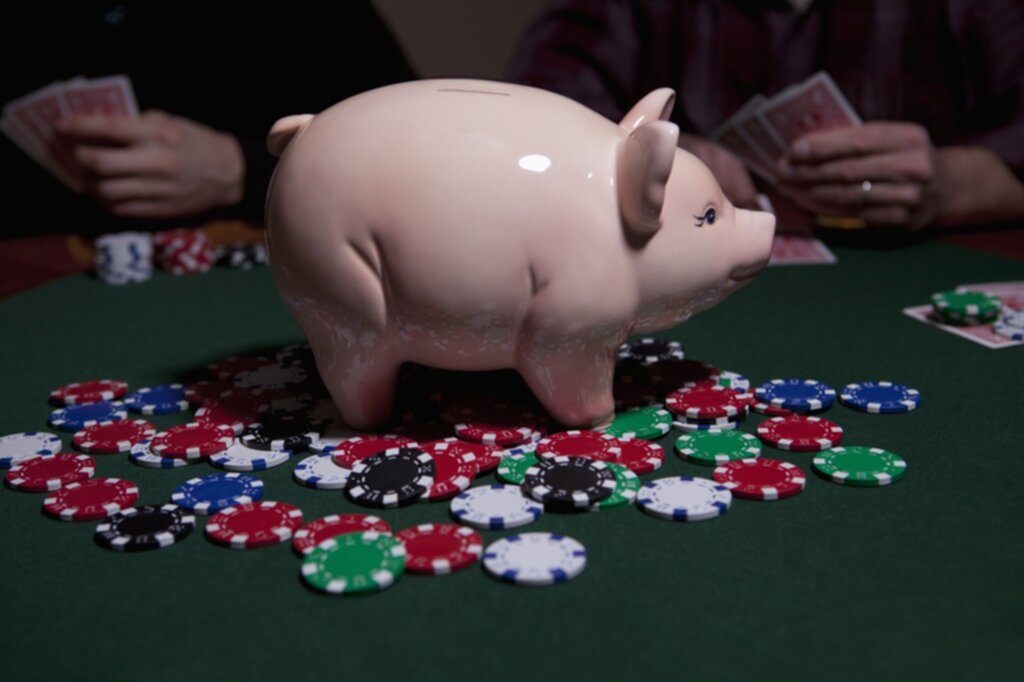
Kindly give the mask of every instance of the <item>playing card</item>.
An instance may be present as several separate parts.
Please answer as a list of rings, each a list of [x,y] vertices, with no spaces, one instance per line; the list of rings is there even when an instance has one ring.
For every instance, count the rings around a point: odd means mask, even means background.
[[[62,90],[62,98],[68,112],[73,115],[100,115],[134,117],[139,114],[129,79],[124,74],[96,79],[68,82]]]
[[[1019,311],[1024,311],[1024,281],[1010,281],[1006,282],[997,282],[973,284],[965,284],[957,286],[955,291],[971,291],[988,293],[999,297],[1002,301],[1004,306]]]
[[[995,332],[992,325],[962,326],[956,326],[943,324],[935,320],[932,316],[933,306],[929,305],[920,305],[903,309],[904,314],[914,319],[947,332],[970,340],[991,349],[999,349],[1016,346],[1024,345],[1024,341],[1014,341],[1007,337]]]
[[[782,149],[788,149],[795,140],[808,133],[845,127],[862,125],[860,119],[826,72],[819,72],[803,83],[772,98],[759,109],[756,114],[768,133]]]
[[[756,103],[747,116],[737,122],[736,125],[742,135],[758,150],[760,157],[767,166],[773,168],[778,159],[785,154],[786,149],[778,144],[757,114],[769,100],[763,96],[759,95],[750,101]]]
[[[793,265],[832,264],[837,263],[837,258],[822,241],[809,234],[778,234],[774,237],[770,259],[768,266]]]
[[[776,181],[774,170],[774,160],[770,157],[742,132],[740,124],[751,117],[764,100],[763,96],[755,96],[727,120],[712,136],[713,140],[733,153],[750,169],[766,180],[772,183]]]

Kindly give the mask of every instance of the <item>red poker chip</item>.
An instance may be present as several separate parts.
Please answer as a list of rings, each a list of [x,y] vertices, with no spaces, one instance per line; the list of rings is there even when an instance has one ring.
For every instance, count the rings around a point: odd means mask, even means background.
[[[794,412],[788,409],[771,405],[754,399],[754,400],[750,402],[750,409],[755,412],[762,415],[775,417],[780,416],[789,416],[795,414]]]
[[[185,385],[185,398],[193,405],[200,405],[207,400],[217,398],[225,392],[233,389],[233,384],[227,381],[219,380],[204,380]]]
[[[479,472],[476,455],[467,448],[460,446],[453,446],[447,439],[426,444],[423,449],[432,457],[435,466],[434,483],[422,498],[429,500],[443,500],[453,497],[467,489]]]
[[[443,450],[453,455],[470,454],[474,456],[474,463],[477,468],[477,475],[494,471],[506,455],[503,448],[497,445],[464,441],[454,437],[450,437],[440,440],[431,442],[424,446],[425,451],[432,455],[439,450]]]
[[[619,440],[620,455],[611,462],[625,466],[634,473],[641,475],[650,473],[661,468],[664,463],[665,457],[663,448],[652,442],[641,439]]]
[[[150,441],[150,450],[155,454],[169,458],[199,459],[223,452],[234,444],[234,430],[228,426],[204,422],[192,422],[185,424],[171,427],[165,431],[156,434]]]
[[[784,461],[764,458],[748,458],[729,462],[716,468],[713,474],[714,480],[729,489],[736,497],[758,500],[774,500],[787,498],[796,495],[806,487],[806,476],[799,467]]]
[[[541,417],[527,408],[512,403],[498,402],[488,406],[467,407],[455,410],[451,409],[445,411],[441,419],[454,424],[455,432],[458,437],[472,442],[509,447],[520,445],[535,439],[544,431]]]
[[[308,523],[295,532],[292,541],[292,548],[301,555],[309,554],[323,541],[347,533],[372,531],[388,534],[392,533],[391,526],[381,518],[373,515],[352,513],[330,515],[315,520]]]
[[[702,388],[687,388],[675,390],[667,395],[664,406],[675,415],[691,419],[716,419],[736,416],[746,411],[748,403],[745,399],[741,399],[735,390],[719,386]]]
[[[719,369],[709,364],[700,361],[689,359],[680,360],[670,359],[650,366],[647,371],[651,379],[654,383],[676,389],[691,383],[713,379],[717,381],[722,373]]]
[[[395,535],[406,547],[406,572],[435,575],[444,575],[469,567],[478,561],[484,550],[483,540],[479,533],[471,528],[455,524],[424,524],[404,529]]]
[[[793,415],[785,417],[778,417],[763,421],[757,428],[757,435],[764,443],[783,450],[801,452],[819,452],[839,445],[843,439],[844,432],[841,426],[829,420],[817,417]]]
[[[130,420],[103,421],[85,428],[75,433],[72,439],[72,445],[77,449],[84,452],[98,454],[111,454],[129,451],[136,444],[156,434],[157,428],[150,422],[143,419]]]
[[[616,462],[621,452],[619,439],[607,434],[590,430],[573,430],[549,435],[538,442],[536,452],[538,458],[546,458],[560,456],[586,457],[597,460],[609,462]]]
[[[390,434],[384,435],[356,436],[345,440],[335,446],[331,454],[335,463],[344,468],[350,469],[358,462],[386,450],[396,448],[419,448],[419,443],[407,437]]]
[[[113,478],[90,479],[65,485],[43,500],[43,508],[46,513],[64,521],[87,521],[103,519],[134,505],[138,499],[138,488],[136,484],[128,480]]]
[[[85,455],[63,453],[53,455],[33,457],[18,464],[13,465],[6,475],[6,483],[15,490],[33,492],[41,492],[57,490],[67,484],[88,479],[95,474],[95,460]]]
[[[51,391],[50,398],[54,403],[69,405],[82,404],[114,399],[124,396],[128,389],[128,384],[122,381],[109,379],[102,379],[68,384]]]
[[[195,414],[196,422],[230,427],[234,435],[239,435],[247,428],[257,422],[271,410],[271,396],[260,390],[240,389],[229,389],[216,397],[205,400]]]
[[[207,369],[219,379],[230,381],[240,372],[247,371],[260,367],[269,365],[276,364],[275,360],[271,358],[262,356],[230,356],[207,365]]]
[[[302,523],[302,512],[295,506],[283,502],[268,501],[235,506],[226,508],[213,515],[206,524],[205,531],[208,538],[217,543],[229,546],[233,549],[246,549],[270,546],[289,540]]]

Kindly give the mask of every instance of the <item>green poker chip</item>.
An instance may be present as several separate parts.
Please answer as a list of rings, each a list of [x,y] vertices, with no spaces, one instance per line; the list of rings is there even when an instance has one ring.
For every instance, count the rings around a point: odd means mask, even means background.
[[[531,467],[539,463],[537,456],[533,452],[521,454],[507,457],[502,460],[497,469],[497,476],[502,480],[515,485],[521,485],[525,478],[525,472]]]
[[[1002,308],[1002,302],[1000,298],[989,293],[972,291],[946,291],[933,294],[932,299],[934,314],[940,321],[952,324],[982,324],[993,321],[997,318]]]
[[[676,453],[685,460],[704,465],[717,466],[736,460],[760,457],[762,452],[760,442],[755,436],[736,430],[706,430],[681,435],[675,442]]]
[[[865,487],[876,487],[889,485],[899,480],[905,475],[907,464],[900,456],[886,450],[861,446],[834,447],[816,455],[813,460],[813,466],[818,473],[838,484]]]
[[[646,440],[655,440],[667,434],[671,428],[672,422],[672,416],[668,411],[656,406],[631,409],[616,415],[612,423],[603,432],[619,438],[638,438]]]
[[[641,479],[626,466],[612,463],[607,463],[608,468],[612,470],[615,476],[616,486],[611,496],[602,500],[591,508],[595,510],[623,506],[633,504],[642,485]]]
[[[312,587],[331,594],[344,594],[376,592],[391,586],[405,572],[406,552],[404,544],[392,535],[371,531],[345,534],[323,541],[303,561],[301,575]]]

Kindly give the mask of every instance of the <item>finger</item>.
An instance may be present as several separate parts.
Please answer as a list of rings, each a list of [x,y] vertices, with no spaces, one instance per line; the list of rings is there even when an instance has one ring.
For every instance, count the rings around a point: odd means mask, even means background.
[[[874,181],[912,181],[925,182],[931,178],[933,171],[929,155],[923,150],[884,153],[826,161],[819,164],[785,164],[780,167],[780,181],[798,184],[859,183],[866,179]]]
[[[866,193],[861,183],[856,184],[829,184],[808,186],[804,188],[804,192],[811,201],[821,204],[848,209],[860,209],[865,207],[894,205],[898,206],[917,207],[922,201],[922,186],[915,183],[872,183]]]
[[[919,147],[926,147],[930,145],[928,134],[922,126],[910,123],[880,122],[807,134],[796,140],[790,149],[788,155],[792,163],[815,163],[831,159],[882,153]]]
[[[129,176],[120,178],[102,180],[96,184],[95,193],[102,202],[110,204],[122,203],[130,201],[143,200],[164,199],[170,196],[172,192],[172,185],[165,180],[146,176]]]
[[[73,144],[116,145],[132,145],[153,138],[158,128],[158,122],[148,118],[132,118],[116,116],[74,116],[60,122],[56,128],[57,135],[67,142]]]
[[[177,217],[178,213],[174,209],[172,204],[156,200],[133,200],[109,205],[108,210],[115,215],[130,218],[151,219]]]
[[[859,218],[869,225],[909,226],[913,213],[909,207],[894,205],[858,207],[854,208],[813,198],[803,191],[787,191],[782,193],[804,209],[816,214]]]
[[[97,176],[104,177],[162,175],[163,167],[162,154],[154,147],[142,145],[123,148],[115,148],[79,145],[73,149],[74,159],[84,168]]]
[[[859,212],[858,216],[871,226],[890,226],[907,227],[910,225],[911,213],[908,209],[898,206],[886,206],[882,207],[873,207],[865,209]]]

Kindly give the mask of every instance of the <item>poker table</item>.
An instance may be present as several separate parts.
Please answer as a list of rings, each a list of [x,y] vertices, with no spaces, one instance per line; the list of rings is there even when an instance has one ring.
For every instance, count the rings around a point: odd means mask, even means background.
[[[300,561],[288,544],[237,552],[206,541],[199,522],[191,537],[165,550],[127,554],[105,550],[93,543],[94,523],[57,522],[40,513],[42,495],[0,489],[2,679],[529,679],[1011,680],[1024,668],[1024,519],[1020,499],[1024,428],[1019,409],[1024,371],[1024,347],[992,351],[905,317],[900,311],[958,283],[1024,279],[1024,264],[934,241],[888,252],[836,247],[838,265],[768,268],[759,279],[723,303],[661,336],[682,340],[688,355],[763,382],[774,377],[811,377],[839,387],[854,381],[885,379],[911,384],[923,394],[921,408],[905,415],[868,415],[837,405],[825,415],[846,429],[845,443],[882,447],[907,459],[907,476],[887,488],[839,486],[812,474],[811,455],[764,450],[807,471],[807,490],[793,498],[769,502],[735,499],[729,512],[709,522],[665,522],[628,507],[575,515],[549,513],[524,529],[565,533],[586,545],[589,563],[580,577],[558,586],[528,589],[491,580],[479,565],[445,577],[406,575],[387,591],[363,597],[332,597],[307,589],[299,576]],[[46,429],[49,390],[85,378],[115,377],[137,386],[196,379],[206,363],[225,356],[265,351],[302,339],[264,269],[175,277],[158,272],[149,283],[112,288],[85,276],[68,277],[0,301],[3,324],[1,432]],[[307,521],[331,513],[364,511],[338,493],[297,486],[287,465],[261,473],[267,498],[299,505]],[[213,469],[205,464],[174,470],[140,469],[121,455],[97,455],[99,475],[129,478],[140,486],[142,504],[163,503],[180,482]],[[395,528],[448,520],[446,503],[422,503],[379,513]],[[672,455],[673,434],[660,441],[668,453],[663,469],[643,479],[686,474],[710,477],[711,470]],[[179,415],[153,418],[162,427],[185,420]],[[482,531],[487,543],[516,531]],[[761,418],[753,414],[742,427],[753,434]]]

